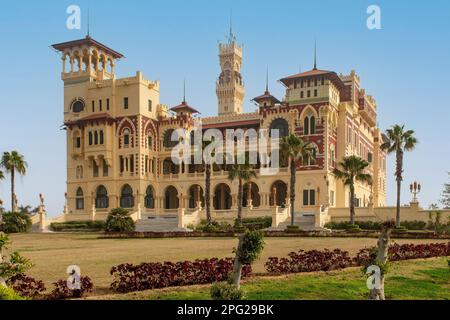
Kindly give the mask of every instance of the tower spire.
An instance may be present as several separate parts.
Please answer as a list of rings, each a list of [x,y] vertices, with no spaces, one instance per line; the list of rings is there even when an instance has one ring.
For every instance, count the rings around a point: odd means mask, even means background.
[[[88,8],[87,24],[87,37],[90,37],[90,9]]]
[[[235,38],[234,37],[232,27],[232,9],[230,9],[230,13],[229,28],[229,41],[230,43],[234,41]]]
[[[183,86],[183,103],[186,103],[186,80],[184,77]]]
[[[314,51],[314,68],[312,69],[317,70],[317,45],[315,40]]]
[[[268,86],[268,65],[266,68],[266,85],[265,92],[268,93],[269,93]]]

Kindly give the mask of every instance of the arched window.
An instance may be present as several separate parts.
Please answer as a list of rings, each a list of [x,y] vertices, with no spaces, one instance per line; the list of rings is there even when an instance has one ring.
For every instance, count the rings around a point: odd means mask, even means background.
[[[312,116],[310,118],[310,134],[315,134],[316,132],[316,123],[315,118],[316,117]]]
[[[76,192],[76,210],[80,210],[84,209],[84,195],[83,190],[79,187]]]
[[[100,130],[99,135],[99,142],[101,145],[104,144],[104,135],[103,130]]]
[[[288,123],[285,119],[281,118],[276,118],[278,119],[273,120],[270,126],[270,130],[278,130],[280,139],[284,137],[289,135],[289,127]]]
[[[134,207],[134,202],[133,191],[131,187],[127,184],[122,189],[120,200],[120,206],[123,208],[130,208]]]
[[[130,141],[130,134],[128,130],[125,130],[123,136],[123,143],[124,147],[129,147]]]
[[[303,131],[304,135],[309,135],[309,117],[305,117],[304,122],[304,129]]]
[[[98,143],[98,133],[96,130],[94,133],[94,144],[97,145]]]
[[[172,138],[172,133],[175,131],[172,129],[167,129],[164,135],[163,143],[164,147],[169,148],[171,148],[177,145],[178,143],[178,141],[172,141],[171,136]]]
[[[109,207],[109,201],[108,194],[106,188],[102,185],[98,187],[96,191],[96,195],[95,204],[96,208],[100,209],[104,209]]]
[[[88,139],[89,145],[92,145],[93,143],[93,138],[92,131],[89,131],[88,135]]]
[[[78,113],[83,111],[85,107],[85,104],[83,100],[79,99],[78,99],[74,101],[73,100],[71,107],[71,108],[74,113]]]
[[[153,209],[154,207],[154,195],[153,188],[150,186],[148,186],[146,190],[146,194],[145,196],[144,203],[146,208]]]
[[[149,149],[153,149],[153,140],[152,136],[149,135],[147,138],[147,144]]]
[[[311,155],[313,156],[303,159],[303,164],[306,166],[311,166],[316,164],[317,152],[317,147],[315,146],[313,146],[311,151]]]

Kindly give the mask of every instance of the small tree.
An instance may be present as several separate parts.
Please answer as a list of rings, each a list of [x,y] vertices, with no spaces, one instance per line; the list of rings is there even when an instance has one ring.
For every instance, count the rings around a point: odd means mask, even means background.
[[[336,177],[344,182],[344,185],[348,185],[350,189],[350,221],[353,226],[355,219],[355,187],[354,185],[356,181],[370,183],[372,183],[372,177],[368,174],[364,172],[369,165],[369,163],[362,159],[356,156],[343,157],[345,158],[338,164],[342,169],[335,168],[334,173]]]
[[[29,270],[33,265],[30,260],[23,257],[17,252],[13,252],[8,257],[4,254],[8,244],[10,244],[9,236],[0,231],[0,285],[4,285],[13,277],[17,275],[22,274]]]
[[[369,296],[369,300],[385,300],[385,293],[384,289],[385,281],[385,276],[387,272],[388,268],[388,259],[389,261],[388,252],[390,241],[391,233],[395,226],[395,221],[387,221],[381,225],[381,230],[377,245],[377,249],[375,259],[370,262],[365,267],[364,265],[365,269],[371,265],[374,265],[378,267],[380,271],[379,275],[374,275],[379,277],[377,285],[373,285],[373,286],[370,290]]]
[[[444,189],[442,193],[442,195],[441,202],[445,209],[450,209],[450,183],[446,183],[445,185],[444,183]],[[448,173],[450,177],[450,172],[448,172]]]
[[[7,212],[2,215],[3,217],[3,223],[2,230],[7,233],[23,233],[27,232],[31,229],[32,223],[29,214],[24,213],[20,212]]]
[[[108,215],[105,226],[105,230],[108,232],[130,232],[135,230],[135,223],[129,215],[127,210],[123,208],[116,208],[112,209]]]

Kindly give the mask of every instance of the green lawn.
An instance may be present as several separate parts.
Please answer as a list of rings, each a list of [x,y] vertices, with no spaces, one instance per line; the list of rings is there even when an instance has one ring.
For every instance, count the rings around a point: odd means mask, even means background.
[[[256,277],[245,282],[242,287],[246,292],[246,299],[322,299],[344,300],[353,299],[365,299],[368,291],[365,284],[365,278],[359,268],[352,268],[339,271],[289,275],[285,276]],[[421,299],[431,299],[450,300],[450,269],[447,262],[447,258],[437,258],[435,259],[405,261],[393,263],[386,280],[386,299],[406,300]],[[209,299],[209,291],[210,285],[170,288],[122,294],[114,294],[89,297],[92,299]]]

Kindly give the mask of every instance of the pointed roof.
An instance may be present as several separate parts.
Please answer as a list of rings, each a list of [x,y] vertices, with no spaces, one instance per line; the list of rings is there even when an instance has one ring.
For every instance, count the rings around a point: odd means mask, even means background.
[[[285,77],[279,80],[281,82],[285,85],[287,86],[292,82],[290,81],[314,76],[318,76],[322,75],[327,77],[339,88],[343,88],[344,84],[340,78],[335,72],[331,71],[317,69],[313,69],[308,71],[300,73]]]
[[[265,91],[263,95],[258,96],[252,99],[252,101],[259,103],[264,100],[267,99],[271,99],[269,100],[273,103],[280,103],[280,102],[277,98],[272,95],[271,95],[269,91]]]
[[[192,107],[187,104],[187,102],[183,100],[181,104],[178,105],[171,108],[170,110],[171,110],[178,113],[179,112],[184,112],[182,111],[189,113],[200,113],[199,111]]]
[[[120,53],[95,40],[88,35],[86,37],[82,39],[65,42],[51,45],[54,49],[63,52],[66,48],[80,47],[84,45],[85,45],[89,47],[95,47],[99,49],[112,56],[113,58],[118,59],[125,57]]]

